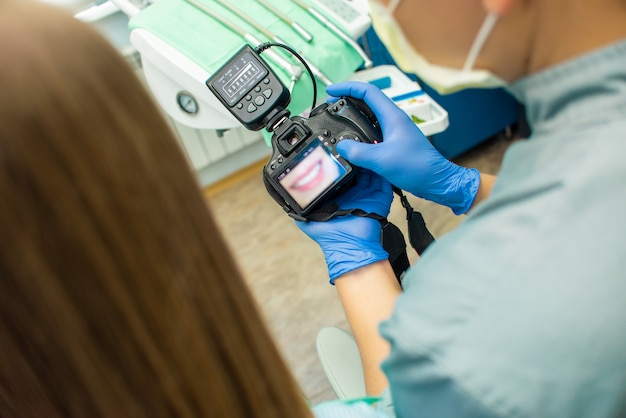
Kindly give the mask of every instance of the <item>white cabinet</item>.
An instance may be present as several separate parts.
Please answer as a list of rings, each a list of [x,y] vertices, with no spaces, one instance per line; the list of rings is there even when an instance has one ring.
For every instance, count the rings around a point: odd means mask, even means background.
[[[174,130],[177,134],[191,164],[198,174],[199,180],[203,186],[207,186],[235,173],[240,170],[261,160],[268,160],[271,151],[260,132],[254,132],[241,128],[235,128],[224,131],[193,129],[171,120]]]

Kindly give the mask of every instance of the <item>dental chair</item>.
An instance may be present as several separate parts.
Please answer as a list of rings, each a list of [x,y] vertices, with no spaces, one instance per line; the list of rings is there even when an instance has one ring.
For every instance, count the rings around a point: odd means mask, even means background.
[[[362,366],[358,348],[355,339],[349,331],[335,327],[326,327],[321,329],[317,336],[316,345],[317,354],[325,374],[333,391],[339,399],[349,399],[362,398],[366,396],[366,392]]]

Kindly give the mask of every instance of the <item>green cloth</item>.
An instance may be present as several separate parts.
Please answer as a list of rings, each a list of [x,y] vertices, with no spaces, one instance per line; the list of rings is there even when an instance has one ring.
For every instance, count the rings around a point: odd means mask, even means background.
[[[142,28],[158,36],[210,73],[214,73],[224,62],[246,42],[242,37],[184,0],[160,0],[133,17],[129,24],[130,29]],[[276,7],[309,31],[315,37],[312,42],[308,43],[298,36],[289,25],[281,20],[255,0],[227,0],[279,37],[323,71],[334,82],[343,81],[362,65],[362,59],[357,52],[319,22],[312,16],[290,0],[268,0]],[[312,85],[305,70],[294,87],[289,108],[293,115],[308,111],[312,103]],[[264,42],[271,41],[239,17],[213,0],[199,0],[213,11],[218,13]],[[280,68],[267,60],[286,87],[290,87],[290,77]],[[318,103],[325,94],[325,85],[318,80]],[[273,47],[273,51],[283,55],[283,48]],[[293,63],[301,66],[294,57]]]

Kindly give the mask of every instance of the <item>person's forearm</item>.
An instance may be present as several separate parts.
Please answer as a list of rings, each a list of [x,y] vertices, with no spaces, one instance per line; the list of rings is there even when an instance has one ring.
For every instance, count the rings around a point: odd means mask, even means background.
[[[380,367],[381,362],[388,356],[390,348],[388,342],[381,337],[378,331],[379,324],[391,315],[395,302],[401,291],[399,284],[389,263],[385,260],[356,269],[337,278],[335,282],[347,318],[358,346],[363,366],[367,395],[378,395],[389,385],[386,378]]]
[[[469,210],[473,208],[479,203],[488,197],[491,193],[492,188],[497,178],[497,176],[492,175],[488,174],[480,173],[480,181],[479,188],[473,203]]]

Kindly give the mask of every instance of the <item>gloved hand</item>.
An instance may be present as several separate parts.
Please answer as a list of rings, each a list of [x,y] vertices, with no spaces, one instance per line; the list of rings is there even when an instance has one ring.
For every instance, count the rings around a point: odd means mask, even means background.
[[[430,142],[422,133],[407,114],[399,108],[378,88],[368,83],[352,82],[345,82],[327,86],[327,93],[333,97],[348,96],[363,100],[371,109],[379,120],[383,134],[383,143],[369,144],[352,141],[341,141],[337,146],[337,150],[342,156],[355,165],[374,171],[388,180],[394,185],[417,196],[451,208],[456,215],[467,213],[474,200],[480,183],[479,171],[461,167],[447,160]]]
[[[339,276],[353,270],[388,258],[388,253],[383,249],[381,235],[382,226],[379,221],[371,218],[357,216],[350,214],[322,222],[304,222],[296,221],[297,226],[311,238],[318,243],[322,250],[327,264],[331,283]],[[339,196],[336,200],[340,209],[360,209],[368,213],[373,212],[386,218],[389,213],[393,195],[391,184],[379,176],[367,170],[362,170],[357,176],[355,184]]]

